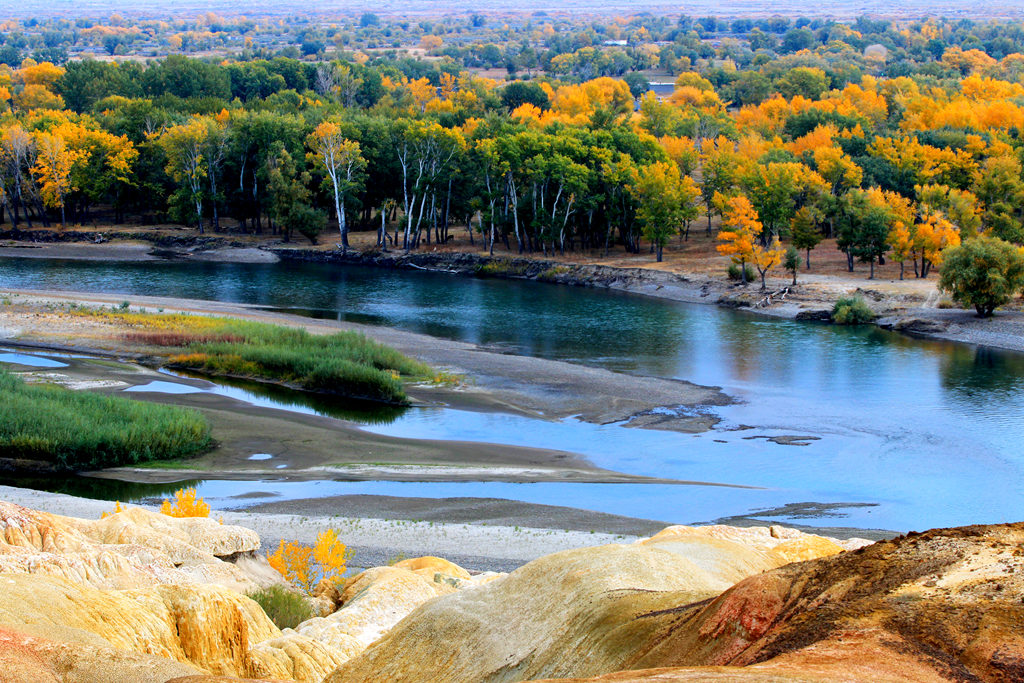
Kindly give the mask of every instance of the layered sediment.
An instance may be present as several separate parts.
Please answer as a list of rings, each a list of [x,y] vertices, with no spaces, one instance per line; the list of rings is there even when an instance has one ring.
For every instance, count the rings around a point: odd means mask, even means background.
[[[440,557],[413,558],[364,571],[336,584],[322,583],[309,599],[320,615],[281,631],[246,593],[282,581],[261,556],[258,536],[249,530],[203,518],[178,519],[136,508],[92,520],[58,516],[0,501],[0,681],[167,681],[264,680],[297,681],[637,681],[1020,680],[1024,663],[1024,523],[936,530],[876,543],[855,539],[837,540],[779,527],[671,527],[638,542],[573,549],[541,557],[510,573],[472,573]]]

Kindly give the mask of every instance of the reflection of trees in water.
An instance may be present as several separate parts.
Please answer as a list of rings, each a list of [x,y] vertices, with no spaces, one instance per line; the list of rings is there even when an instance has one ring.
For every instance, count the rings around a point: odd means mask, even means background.
[[[479,318],[464,323],[475,328],[467,337],[483,345],[506,349],[518,354],[553,359],[565,359],[627,372],[670,377],[676,375],[678,354],[684,352],[685,334],[691,323],[689,312],[673,303],[547,283],[504,281],[484,281],[487,288],[479,293],[476,308]]]
[[[1024,390],[1024,354],[1002,351],[985,347],[971,347],[960,345],[951,345],[941,364],[941,379],[943,388],[955,398],[975,402],[980,398],[990,397],[994,394],[998,398],[1009,398],[1015,394],[1018,399]]]
[[[295,406],[309,408],[321,414],[359,424],[384,425],[391,424],[406,412],[407,408],[380,403],[319,394],[274,385],[176,370],[176,374],[209,381],[215,384],[233,387],[270,400],[282,406]]]
[[[200,480],[189,480],[166,483],[142,483],[103,478],[74,475],[63,476],[15,475],[5,477],[4,483],[14,486],[95,499],[126,502],[132,502],[151,497],[165,497],[182,488],[194,487],[204,482]]]

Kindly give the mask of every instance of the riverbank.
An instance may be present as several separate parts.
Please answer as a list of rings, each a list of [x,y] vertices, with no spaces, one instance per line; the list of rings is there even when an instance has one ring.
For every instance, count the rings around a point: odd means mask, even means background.
[[[211,516],[226,524],[243,526],[259,533],[263,549],[276,547],[280,538],[312,544],[323,529],[334,528],[354,554],[348,565],[356,569],[385,565],[397,558],[429,555],[440,556],[473,571],[510,571],[532,560],[558,551],[615,543],[632,543],[661,531],[673,521],[646,520],[552,505],[538,505],[498,499],[424,499],[381,496],[343,496],[343,497],[263,503],[231,509],[215,509]],[[59,515],[97,519],[113,509],[113,502],[0,485],[0,500]],[[857,539],[881,540],[899,535],[888,531],[786,525],[808,533],[817,533],[858,545]],[[733,526],[746,527],[759,525],[748,521]],[[159,505],[137,505],[156,511]]]
[[[878,316],[876,325],[911,335],[1024,352],[1024,313],[1018,300],[991,319],[978,319],[971,310],[952,309],[936,288],[936,279],[867,279],[847,273],[801,272],[795,287],[788,278],[768,278],[768,292],[763,292],[754,284],[743,286],[719,275],[726,262],[716,257],[657,263],[646,257],[587,258],[579,255],[556,259],[530,255],[497,255],[492,257],[467,244],[407,253],[400,251],[380,252],[361,234],[354,235],[355,248],[343,251],[330,245],[296,247],[273,240],[252,238],[190,237],[183,230],[167,235],[154,231],[125,234],[120,241],[97,244],[79,242],[92,232],[60,234],[54,231],[5,233],[18,239],[0,243],[0,257],[56,258],[79,260],[135,261],[164,259],[250,263],[288,261],[362,265],[375,267],[434,271],[458,275],[530,280],[580,287],[607,289],[675,301],[716,305],[773,317],[825,322],[839,297],[861,296]]]

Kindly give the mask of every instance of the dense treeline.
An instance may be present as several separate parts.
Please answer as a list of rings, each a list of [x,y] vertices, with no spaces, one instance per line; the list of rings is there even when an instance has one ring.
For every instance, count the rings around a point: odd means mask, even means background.
[[[409,249],[450,239],[453,229],[518,252],[587,249],[661,250],[674,234],[687,238],[697,219],[709,235],[720,225],[721,250],[764,274],[781,261],[780,239],[808,253],[825,237],[834,237],[850,261],[874,264],[889,256],[922,277],[941,262],[943,249],[982,232],[1017,243],[1024,241],[1024,194],[1020,131],[1024,129],[1024,55],[948,45],[966,24],[923,22],[900,30],[906,44],[926,46],[919,58],[895,60],[879,51],[854,47],[893,26],[862,22],[786,28],[814,33],[816,40],[785,56],[760,46],[744,70],[743,59],[710,61],[678,75],[672,94],[660,98],[637,79],[593,78],[579,83],[541,79],[503,84],[455,67],[453,60],[302,61],[281,57],[216,63],[177,56],[147,63],[71,62],[65,68],[29,60],[0,74],[0,99],[7,111],[0,120],[0,198],[6,219],[18,224],[34,221],[88,222],[105,210],[118,222],[130,215],[149,221],[175,220],[206,229],[316,238],[332,222],[346,247],[351,226],[376,230],[380,247]],[[676,27],[688,36],[710,30],[711,20]],[[1012,42],[1016,24],[984,24]],[[750,24],[744,49],[754,50],[757,25]],[[914,74],[887,77],[901,63]]]
[[[734,82],[740,72],[763,66],[765,61],[807,50],[877,57],[882,49],[887,56],[884,75],[892,77],[920,72],[935,76],[935,62],[950,48],[982,51],[996,59],[1024,51],[1024,31],[1018,23],[1001,21],[927,20],[863,17],[851,22],[783,16],[748,18],[668,16],[643,13],[619,17],[525,12],[517,16],[457,15],[417,18],[363,15],[266,17],[202,15],[161,20],[145,19],[129,20],[117,14],[104,17],[82,16],[0,22],[0,62],[16,68],[25,57],[62,64],[70,57],[98,55],[161,57],[173,53],[209,53],[246,60],[279,56],[322,60],[325,56],[362,58],[417,49],[445,59],[456,69],[502,69],[511,74],[543,72],[554,75],[572,74],[585,79],[659,67],[673,74],[689,70],[713,70],[716,88]],[[422,61],[408,59],[419,69],[427,68]]]

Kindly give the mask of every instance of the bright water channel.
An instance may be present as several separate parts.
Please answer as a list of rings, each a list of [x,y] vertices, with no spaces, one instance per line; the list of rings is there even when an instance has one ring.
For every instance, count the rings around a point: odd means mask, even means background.
[[[714,411],[724,419],[717,430],[694,436],[572,421],[548,422],[515,416],[440,409],[412,409],[383,421],[367,419],[365,429],[396,436],[508,443],[580,452],[598,466],[631,473],[763,487],[758,489],[632,485],[362,482],[261,483],[258,488],[296,497],[359,493],[418,496],[482,496],[566,505],[634,516],[682,522],[699,522],[797,503],[856,504],[828,510],[806,509],[804,517],[777,510],[766,518],[806,523],[901,530],[1024,519],[1024,354],[910,338],[871,327],[844,328],[766,319],[709,306],[682,304],[616,293],[515,281],[469,279],[431,273],[303,264],[112,263],[23,259],[0,260],[0,288],[69,290],[177,297],[257,304],[309,315],[394,327],[478,344],[501,351],[600,366],[620,372],[676,378],[721,387],[740,402]],[[253,484],[208,481],[201,492],[223,503]],[[788,435],[821,437],[805,446],[786,446],[748,437]]]

